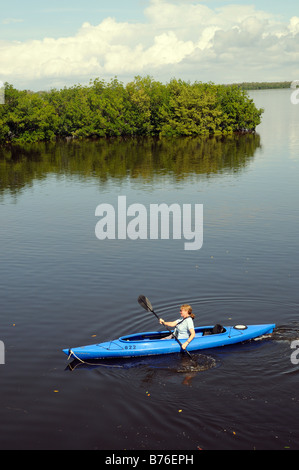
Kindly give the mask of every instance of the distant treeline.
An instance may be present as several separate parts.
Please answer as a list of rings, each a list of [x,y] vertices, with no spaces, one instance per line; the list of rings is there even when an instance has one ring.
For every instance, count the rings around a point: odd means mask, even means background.
[[[288,81],[284,81],[286,82],[245,82],[237,84],[236,85],[241,88],[245,90],[249,90],[270,89],[275,89],[290,88],[292,82]]]
[[[245,90],[236,85],[229,86],[198,82],[192,83],[174,79],[165,85],[148,77],[136,77],[133,81],[125,85],[116,78],[108,82],[98,79],[93,81],[87,86],[78,85],[60,90],[54,89],[48,92],[19,91],[9,84],[5,83],[5,104],[0,106],[0,142],[33,142],[54,140],[58,138],[89,138],[119,136],[196,136],[225,135],[241,131],[252,132],[261,121],[262,109],[257,109]]]

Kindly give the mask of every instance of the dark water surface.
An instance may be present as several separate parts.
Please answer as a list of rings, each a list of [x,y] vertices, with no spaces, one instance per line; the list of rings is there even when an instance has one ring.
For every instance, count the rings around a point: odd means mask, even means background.
[[[0,366],[0,449],[148,449],[157,450],[238,449],[299,449],[299,366],[291,363],[292,341],[299,339],[299,255],[298,246],[299,224],[299,107],[290,103],[290,89],[251,92],[257,105],[266,109],[256,136],[243,135],[225,139],[183,139],[169,140],[137,139],[31,145],[0,149],[0,339],[5,343],[5,364]],[[272,338],[197,354],[198,370],[192,370],[187,358],[180,355],[101,363],[95,366],[74,363],[70,369],[62,349],[112,339],[130,333],[160,329],[155,317],[141,309],[137,302],[138,294],[145,294],[152,302],[157,312],[167,320],[177,319],[181,303],[190,302],[196,315],[196,325],[251,323],[277,323],[277,328]],[[116,204],[119,195],[126,195],[128,204],[204,204],[203,245],[199,251],[184,251],[184,240],[98,240],[95,235],[95,208],[102,203]]]

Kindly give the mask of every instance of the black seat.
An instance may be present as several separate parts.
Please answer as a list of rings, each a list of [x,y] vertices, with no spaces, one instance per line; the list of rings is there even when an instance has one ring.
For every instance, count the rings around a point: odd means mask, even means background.
[[[213,327],[212,332],[212,334],[219,334],[224,332],[225,331],[222,325],[218,324],[217,324]]]

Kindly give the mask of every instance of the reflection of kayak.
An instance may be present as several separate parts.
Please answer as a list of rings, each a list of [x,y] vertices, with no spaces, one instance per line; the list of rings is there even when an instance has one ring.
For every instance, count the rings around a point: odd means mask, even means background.
[[[173,339],[164,339],[170,332],[146,332],[123,336],[118,339],[111,341],[68,349],[64,349],[63,352],[72,359],[76,358],[81,360],[111,358],[132,357],[177,353],[181,351],[180,345]],[[263,335],[271,334],[275,328],[275,324],[266,324],[262,325],[247,325],[225,326],[222,333],[213,333],[213,326],[195,328],[195,337],[188,347],[188,351],[194,351],[229,345],[253,339]]]

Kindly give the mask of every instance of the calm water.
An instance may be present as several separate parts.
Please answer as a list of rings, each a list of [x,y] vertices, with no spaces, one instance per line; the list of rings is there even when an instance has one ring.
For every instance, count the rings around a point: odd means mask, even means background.
[[[241,136],[225,139],[179,139],[175,140],[131,139],[81,143],[75,142],[7,148],[0,150],[0,339],[5,343],[5,364],[1,366],[0,449],[133,449],[172,450],[223,449],[299,449],[299,366],[291,363],[291,341],[299,339],[298,246],[299,224],[299,106],[290,104],[290,89],[251,92],[257,105],[266,109],[256,136]],[[198,354],[199,370],[194,372],[185,357],[178,355],[99,364],[94,367],[73,364],[70,369],[62,348],[103,341],[129,333],[160,329],[154,316],[141,310],[136,300],[139,294],[147,295],[159,314],[168,320],[177,319],[181,303],[189,302],[193,306],[197,325],[249,323],[277,323],[277,329],[272,338]],[[95,208],[102,203],[117,205],[118,195],[126,195],[128,204],[140,203],[148,207],[153,203],[204,204],[203,247],[197,251],[184,251],[184,240],[98,240],[95,236]]]

